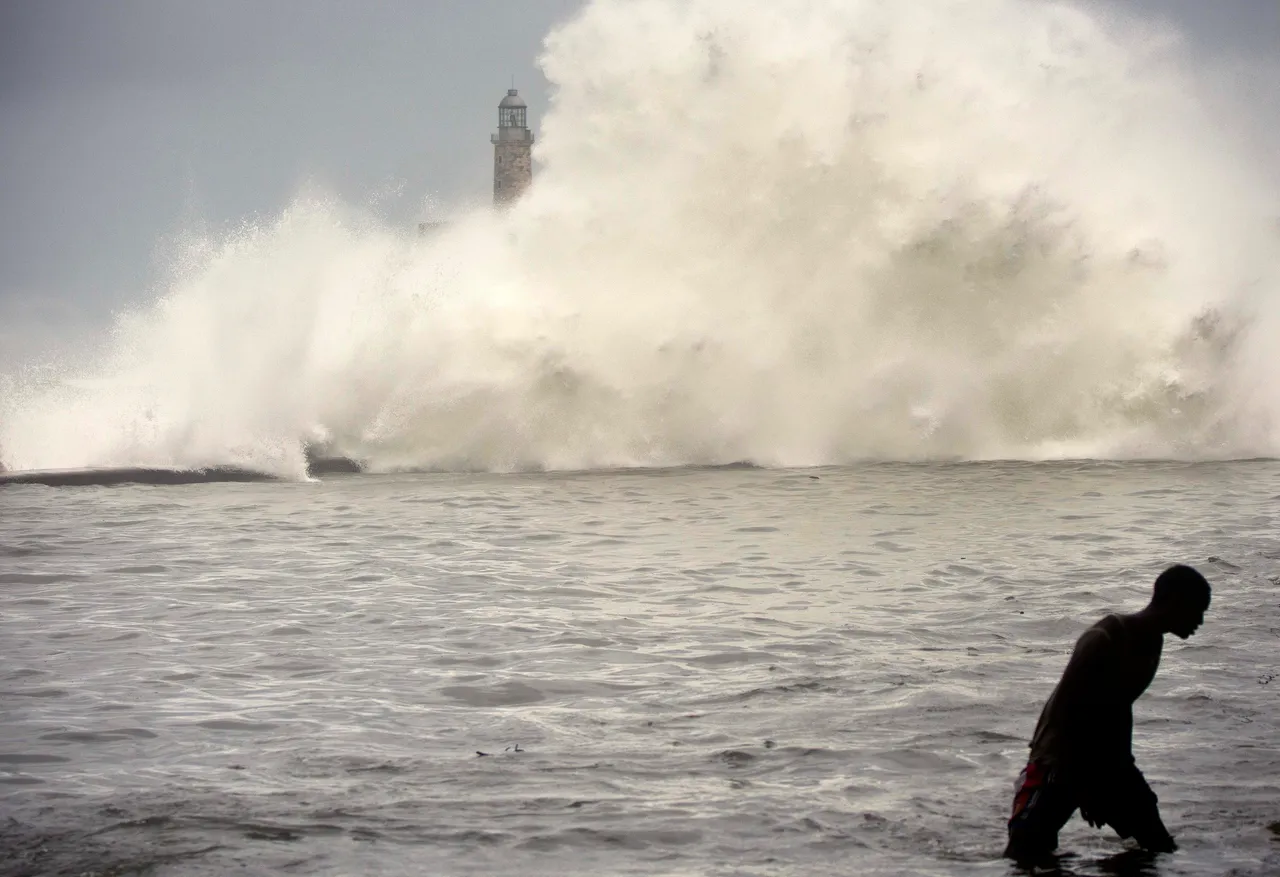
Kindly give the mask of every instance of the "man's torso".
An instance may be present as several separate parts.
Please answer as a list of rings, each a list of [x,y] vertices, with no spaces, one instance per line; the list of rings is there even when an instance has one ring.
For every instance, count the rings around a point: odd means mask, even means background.
[[[1110,614],[1081,635],[1061,680],[1044,706],[1031,742],[1031,759],[1072,775],[1131,764],[1132,704],[1148,687],[1157,670],[1161,651],[1161,636],[1142,635],[1126,618]]]

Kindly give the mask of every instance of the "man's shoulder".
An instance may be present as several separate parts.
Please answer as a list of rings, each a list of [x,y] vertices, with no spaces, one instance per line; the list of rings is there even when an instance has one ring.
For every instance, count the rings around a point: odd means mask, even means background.
[[[1103,616],[1084,629],[1084,633],[1080,635],[1080,639],[1088,638],[1095,639],[1108,639],[1124,633],[1124,621],[1112,612],[1111,615]]]
[[[1104,648],[1109,645],[1118,642],[1125,634],[1125,627],[1122,616],[1115,614],[1109,614],[1096,622],[1084,631],[1077,640],[1077,650]]]
[[[1111,613],[1102,618],[1089,628],[1089,630],[1098,630],[1109,636],[1113,637],[1125,633],[1126,627],[1124,616],[1115,613]]]

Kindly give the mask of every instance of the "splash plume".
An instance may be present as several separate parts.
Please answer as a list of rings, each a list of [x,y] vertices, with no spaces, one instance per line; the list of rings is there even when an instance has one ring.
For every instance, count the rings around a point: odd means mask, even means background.
[[[379,468],[512,470],[752,462],[772,466],[835,464],[862,459],[1121,457],[1223,457],[1277,453],[1274,335],[1278,319],[1276,200],[1210,125],[1176,39],[1064,3],[1005,0],[884,3],[873,0],[780,0],[761,8],[729,0],[596,0],[548,36],[541,65],[556,90],[535,153],[541,168],[532,190],[506,213],[470,213],[426,240],[386,227],[331,199],[302,197],[275,219],[206,243],[156,300],[121,318],[98,361],[41,380],[9,374],[0,408],[0,453],[9,467],[227,464],[298,475],[306,442],[321,442]]]

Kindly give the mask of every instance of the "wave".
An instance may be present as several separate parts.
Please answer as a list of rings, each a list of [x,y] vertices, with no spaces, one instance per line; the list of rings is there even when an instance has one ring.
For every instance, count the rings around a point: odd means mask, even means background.
[[[536,184],[508,211],[471,210],[422,239],[331,198],[302,195],[276,218],[191,244],[161,296],[121,317],[89,365],[63,362],[0,376],[0,456],[10,468],[225,465],[303,478],[307,446],[320,445],[376,469],[514,470],[706,465],[810,466],[866,460],[1251,457],[1277,454],[1280,395],[1275,388],[1278,244],[1275,195],[1212,122],[1177,37],[1069,4],[1012,0],[886,4],[869,0],[782,0],[759,9],[728,0],[596,0],[547,36],[541,66],[555,89],[536,150]]]

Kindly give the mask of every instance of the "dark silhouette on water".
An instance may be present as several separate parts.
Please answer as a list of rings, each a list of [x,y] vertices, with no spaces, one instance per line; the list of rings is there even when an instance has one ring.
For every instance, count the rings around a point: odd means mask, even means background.
[[[0,463],[0,486],[8,484],[59,487],[92,486],[115,486],[128,484],[171,485],[231,482],[267,482],[284,480],[277,476],[240,467],[222,465],[188,469],[149,467],[122,467],[45,470],[8,471]],[[348,457],[332,454],[308,445],[305,450],[308,477],[317,477],[322,475],[359,473],[364,470],[359,462]]]
[[[313,477],[328,474],[355,474],[363,471],[362,465],[357,461],[349,457],[334,453],[331,448],[313,444],[307,444],[304,449],[308,476]]]
[[[276,476],[235,467],[217,466],[199,469],[169,469],[142,467],[128,467],[95,469],[35,470],[11,472],[0,472],[0,485],[41,485],[53,487],[90,486],[113,486],[127,484],[169,485],[226,482],[263,482],[281,480]]]
[[[1005,855],[1027,865],[1046,862],[1057,846],[1058,832],[1078,807],[1083,818],[1095,827],[1110,825],[1123,838],[1133,837],[1148,852],[1172,852],[1177,846],[1161,820],[1156,797],[1135,764],[1131,750],[1133,702],[1145,691],[1157,671],[1165,632],[1187,639],[1200,626],[1210,602],[1211,587],[1201,574],[1191,567],[1178,565],[1165,570],[1156,580],[1150,604],[1139,612],[1127,615],[1108,615],[1087,630],[1077,642],[1064,674],[1043,708],[1030,745],[1030,759],[1017,784]]]

